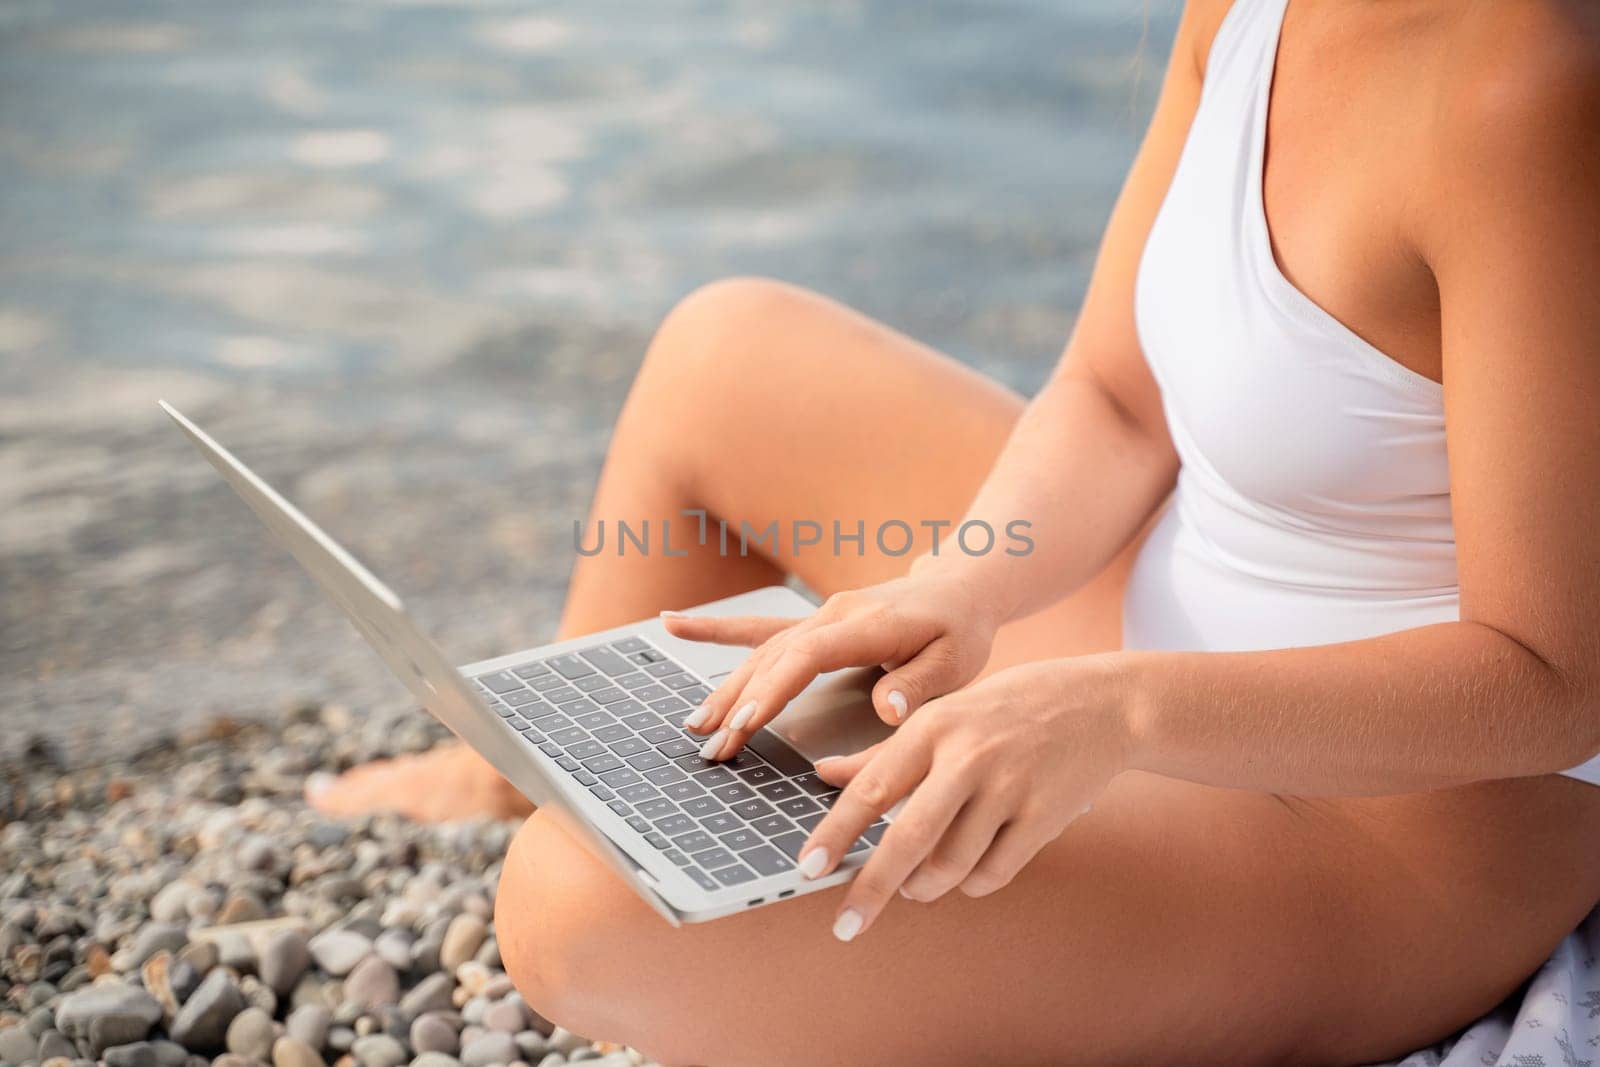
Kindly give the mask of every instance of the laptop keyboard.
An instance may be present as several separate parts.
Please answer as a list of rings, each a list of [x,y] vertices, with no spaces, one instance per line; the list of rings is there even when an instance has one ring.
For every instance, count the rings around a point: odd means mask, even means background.
[[[839,791],[819,778],[807,760],[770,730],[759,730],[736,756],[719,764],[697,756],[704,739],[681,728],[685,717],[712,692],[708,684],[642,638],[634,636],[475,677],[481,696],[497,714],[707,891],[790,871],[810,833],[839,796]],[[848,851],[854,856],[879,842],[889,823],[879,819]]]

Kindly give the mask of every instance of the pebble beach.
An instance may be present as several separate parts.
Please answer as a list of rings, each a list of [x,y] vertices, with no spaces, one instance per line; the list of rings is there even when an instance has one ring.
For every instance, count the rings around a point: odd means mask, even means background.
[[[592,1043],[553,1025],[524,1003],[500,965],[492,909],[500,861],[516,823],[486,820],[428,827],[392,815],[332,822],[307,809],[301,797],[308,774],[431,746],[444,732],[415,711],[357,715],[344,707],[292,708],[274,725],[219,720],[96,767],[68,771],[47,745],[37,745],[0,791],[0,1065],[53,1067],[440,1067],[553,1066],[584,1061],[614,1067],[646,1063],[636,1051]]]

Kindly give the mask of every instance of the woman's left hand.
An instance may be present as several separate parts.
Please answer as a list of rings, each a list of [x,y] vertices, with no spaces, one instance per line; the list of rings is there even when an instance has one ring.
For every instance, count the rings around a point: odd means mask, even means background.
[[[1114,776],[1131,765],[1126,686],[1114,656],[1090,656],[1027,663],[922,705],[889,739],[853,755],[818,762],[818,775],[844,790],[800,852],[801,869],[813,878],[828,873],[862,833],[903,797],[907,802],[851,885],[834,924],[834,935],[847,942],[869,926],[897,890],[916,901],[933,901],[956,887],[973,897],[1000,890],[1045,846],[1086,810]]]

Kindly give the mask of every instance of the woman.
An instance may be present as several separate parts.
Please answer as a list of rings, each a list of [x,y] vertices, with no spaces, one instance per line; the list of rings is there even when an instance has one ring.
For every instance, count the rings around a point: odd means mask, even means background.
[[[907,803],[865,870],[847,887],[684,930],[670,930],[547,819],[530,817],[505,863],[498,914],[502,954],[533,1005],[579,1032],[631,1043],[671,1064],[958,1064],[1001,1048],[1013,1063],[1366,1063],[1432,1042],[1487,1011],[1524,980],[1600,898],[1600,771],[1600,659],[1600,168],[1600,25],[1579,0],[1498,3],[1193,0],[1183,19],[1158,108],[1109,226],[1082,313],[1057,374],[1028,406],[992,383],[825,299],[766,281],[729,281],[695,293],[661,326],[621,418],[594,506],[595,517],[668,517],[698,507],[737,526],[803,518],[1028,521],[1035,550],[1025,557],[926,552],[914,564],[876,552],[773,558],[595,556],[578,564],[562,629],[569,636],[783,579],[787,568],[830,599],[810,622],[671,620],[680,636],[759,645],[751,660],[710,698],[697,730],[725,757],[820,669],[884,662],[873,703],[897,732],[876,749],[822,765],[846,791],[802,858],[816,873],[889,804]],[[421,773],[472,778],[470,804],[499,804],[498,785],[457,754],[355,774],[318,798],[331,811],[361,806]]]

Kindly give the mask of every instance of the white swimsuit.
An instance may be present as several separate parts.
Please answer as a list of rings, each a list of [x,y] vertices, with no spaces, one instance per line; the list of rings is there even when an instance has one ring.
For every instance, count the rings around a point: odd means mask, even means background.
[[[1161,389],[1166,420],[1181,462],[1177,490],[1136,562],[1124,602],[1124,642],[1128,648],[1244,650],[1336,643],[1460,618],[1442,388],[1365,342],[1294,286],[1275,262],[1263,206],[1262,175],[1269,94],[1286,0],[1235,0],[1213,41],[1200,102],[1174,177],[1148,238],[1136,282],[1136,321],[1143,352]],[[1568,773],[1600,785],[1600,757]]]

